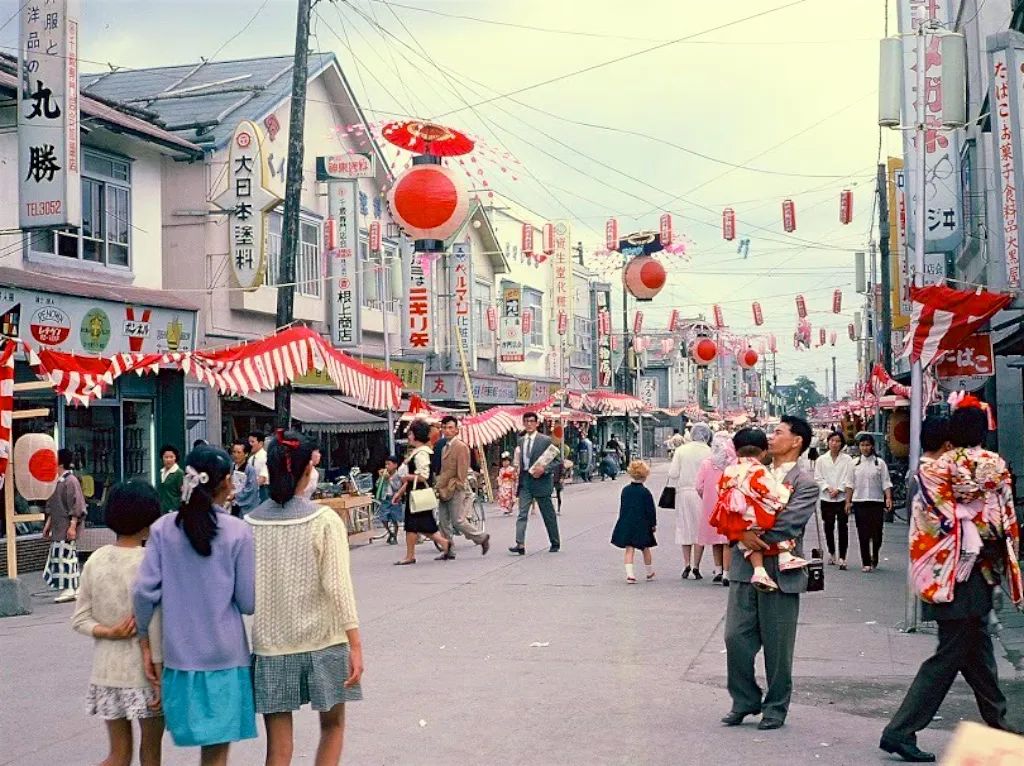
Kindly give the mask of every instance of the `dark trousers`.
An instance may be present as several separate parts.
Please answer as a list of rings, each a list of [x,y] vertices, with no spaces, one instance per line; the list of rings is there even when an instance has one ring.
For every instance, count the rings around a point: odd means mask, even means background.
[[[857,531],[862,566],[878,567],[879,552],[882,544],[884,524],[884,503],[872,501],[868,502],[856,502],[852,503]]]
[[[824,526],[828,552],[831,556],[836,556],[836,542],[835,538],[836,526],[838,521],[838,558],[845,560],[847,556],[849,539],[848,517],[845,511],[845,501],[836,502],[822,500],[821,505],[821,514]]]
[[[725,639],[727,654],[727,687],[732,700],[732,711],[749,714],[763,712],[764,716],[786,720],[792,691],[792,669],[799,608],[799,594],[791,594],[778,591],[767,593],[756,590],[748,583],[732,581],[730,585],[726,618]],[[755,657],[763,647],[767,682],[767,690],[763,693],[755,678]]]
[[[550,494],[534,496],[527,487],[523,486],[519,492],[519,511],[516,526],[516,544],[524,547],[530,508],[533,502],[536,501],[544,523],[550,546],[560,547],[560,540],[556,512]]]
[[[938,646],[934,655],[923,663],[897,712],[883,732],[883,738],[896,742],[916,744],[916,733],[930,724],[959,672],[973,690],[982,719],[991,727],[1006,730],[1010,728],[1006,720],[1007,702],[998,685],[997,667],[991,638],[986,629],[986,618],[974,616],[963,619],[938,620]]]

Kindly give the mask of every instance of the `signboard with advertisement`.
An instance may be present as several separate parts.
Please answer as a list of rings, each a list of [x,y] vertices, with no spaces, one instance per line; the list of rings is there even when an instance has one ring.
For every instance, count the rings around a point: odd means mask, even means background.
[[[606,290],[596,290],[595,295],[595,305],[596,313],[599,319],[598,323],[596,365],[596,388],[605,389],[612,388],[614,374],[612,359],[612,343],[610,305],[610,293]]]
[[[511,404],[516,401],[517,389],[517,382],[514,378],[474,374],[471,378],[474,400],[479,404]],[[428,372],[425,377],[423,388],[423,395],[430,401],[445,401],[468,402],[465,379],[461,372]]]
[[[359,292],[361,281],[358,274],[358,214],[357,181],[334,180],[327,183],[328,215],[333,228],[335,248],[328,252],[328,262],[331,342],[333,346],[340,348],[352,348],[361,344],[361,317]]]
[[[48,227],[82,227],[82,218],[78,64],[78,0],[48,0],[44,3],[21,3],[16,15],[20,16],[17,122],[18,146],[19,223],[21,229]]]
[[[659,378],[650,376],[640,376],[638,383],[638,398],[642,400],[648,407],[655,408],[659,406]]]
[[[5,329],[5,334],[19,338],[35,349],[108,356],[118,353],[146,353],[188,351],[194,350],[196,315],[194,311],[149,306],[131,305],[84,297],[63,295],[12,287],[0,289],[0,316],[18,317],[18,321]]]
[[[390,366],[386,366],[383,359],[359,356],[358,360],[366,365],[380,369],[388,369],[400,378],[404,389],[411,391],[419,391],[423,388],[425,365],[423,361],[415,360],[392,359]],[[307,372],[295,378],[292,385],[296,388],[327,388],[337,391],[337,386],[331,379],[326,369],[318,370],[310,368]]]
[[[520,379],[516,381],[516,397],[515,402],[523,404],[536,404],[546,402],[561,389],[559,384],[546,381],[537,381]]]
[[[896,331],[908,327],[910,319],[909,290],[907,286],[906,209],[906,198],[905,191],[906,179],[901,158],[889,157],[887,169],[888,208],[889,218],[890,279],[891,283],[890,303],[892,307],[892,326]]]
[[[371,153],[346,153],[335,155],[316,157],[316,173],[318,181],[327,181],[332,179],[345,180],[374,177],[376,169],[375,156]]]
[[[499,362],[521,362],[525,360],[525,341],[522,320],[522,291],[520,285],[512,285],[507,283],[503,286],[502,293],[499,344]]]
[[[561,311],[568,317],[573,316],[574,303],[573,274],[573,265],[571,245],[571,229],[569,221],[559,220],[553,224],[554,249],[552,257],[553,281],[552,293],[553,299],[553,310],[555,317]],[[573,348],[573,330],[572,323],[568,323],[564,336],[566,347]]]
[[[404,290],[406,315],[404,319],[405,329],[403,336],[406,352],[415,355],[425,355],[433,351],[432,306],[432,296],[429,279],[423,267],[423,254],[413,253],[411,249],[407,253],[409,264],[405,274],[409,282]]]
[[[473,351],[473,269],[471,247],[469,243],[457,243],[452,246],[451,265],[451,278],[450,293],[452,297],[455,328],[461,337],[462,349],[471,368],[475,368],[476,355]],[[459,359],[457,349],[453,348],[455,359]]]
[[[1001,208],[1000,225],[993,230],[995,256],[1005,264],[1006,287],[1015,289],[1020,287],[1020,245],[1021,195],[1018,185],[1024,169],[1024,149],[1021,145],[1021,129],[1024,116],[1024,96],[1021,92],[1022,82],[1021,66],[1024,62],[1024,36],[1014,32],[1004,32],[989,39],[989,73],[991,80],[991,115],[997,183]]]
[[[991,335],[987,333],[977,333],[970,336],[954,351],[948,353],[938,362],[935,369],[938,382],[943,389],[951,391],[963,390],[974,391],[984,386],[988,379],[995,374],[995,363]]]

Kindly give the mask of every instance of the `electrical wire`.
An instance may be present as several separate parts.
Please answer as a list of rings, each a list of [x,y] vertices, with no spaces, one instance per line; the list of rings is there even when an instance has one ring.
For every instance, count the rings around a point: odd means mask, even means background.
[[[204,62],[213,60],[229,45],[235,40],[247,31],[268,5],[271,0],[264,0],[254,13],[243,26],[239,31],[219,46],[215,52],[209,57],[202,59]]]

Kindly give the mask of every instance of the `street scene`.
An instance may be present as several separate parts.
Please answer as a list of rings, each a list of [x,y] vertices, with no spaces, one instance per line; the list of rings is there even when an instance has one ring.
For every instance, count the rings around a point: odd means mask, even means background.
[[[1024,177],[1024,3],[1013,0],[851,0],[841,18],[828,0],[751,0],[725,7],[673,0],[516,0],[0,0],[0,623],[0,765],[316,764],[716,764],[727,758],[769,764],[1024,766],[1024,583],[1020,563],[1024,492],[1024,301],[1020,280],[1018,177]]]

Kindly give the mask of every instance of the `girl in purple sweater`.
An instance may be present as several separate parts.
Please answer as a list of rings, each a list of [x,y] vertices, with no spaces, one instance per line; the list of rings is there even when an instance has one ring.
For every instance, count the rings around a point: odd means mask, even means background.
[[[162,606],[164,666],[161,679],[163,704],[167,727],[176,745],[202,747],[201,762],[205,766],[226,764],[230,742],[256,737],[250,651],[241,616],[253,613],[255,604],[254,548],[251,527],[224,509],[232,488],[232,465],[226,451],[205,445],[192,449],[186,460],[181,510],[165,515],[153,524],[134,592],[135,615],[148,675],[156,682],[157,674],[148,646],[148,629],[155,607]]]

